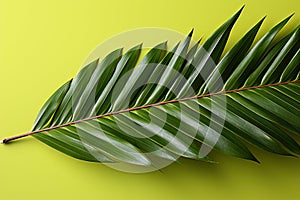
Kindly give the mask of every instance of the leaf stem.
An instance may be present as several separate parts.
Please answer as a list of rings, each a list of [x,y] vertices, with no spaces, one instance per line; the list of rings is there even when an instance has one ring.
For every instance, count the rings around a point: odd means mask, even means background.
[[[8,138],[6,138],[2,140],[1,139],[1,143],[6,144],[11,141],[25,137],[29,136],[30,135],[35,133],[30,132],[28,133],[22,134]]]
[[[206,94],[190,97],[179,99],[172,100],[145,105],[137,107],[129,108],[104,114],[87,118],[55,126],[29,132],[1,140],[1,143],[6,144],[14,140],[26,137],[34,134],[52,130],[72,125],[80,123],[87,121],[109,116],[137,110],[144,109],[157,106],[163,105],[171,103],[176,103],[194,99],[198,99],[215,95],[223,95],[229,93],[234,93],[242,91],[250,90],[267,87],[273,87],[282,85],[286,85],[292,83],[299,83],[300,81],[300,80],[292,80],[294,81],[276,83],[274,84],[269,84],[256,86],[245,88],[234,89],[234,90],[221,91],[213,93]]]

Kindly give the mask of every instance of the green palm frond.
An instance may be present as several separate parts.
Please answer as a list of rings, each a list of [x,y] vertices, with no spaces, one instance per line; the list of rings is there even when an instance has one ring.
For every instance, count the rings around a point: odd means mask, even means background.
[[[52,95],[41,109],[31,132],[2,141],[6,143],[20,137],[31,135],[46,144],[70,156],[87,161],[110,163],[126,163],[142,166],[152,165],[153,158],[148,155],[165,160],[175,161],[179,156],[194,159],[209,160],[204,149],[213,149],[228,155],[256,161],[256,159],[247,146],[251,145],[270,152],[283,155],[296,155],[300,153],[300,146],[293,137],[300,134],[300,26],[284,37],[274,42],[274,38],[289,20],[291,15],[275,26],[254,43],[257,34],[263,22],[264,18],[254,26],[222,57],[230,33],[242,10],[242,9],[220,27],[200,46],[200,41],[194,45],[190,44],[193,31],[189,33],[185,40],[168,51],[166,42],[159,44],[153,48],[138,62],[141,52],[142,45],[137,45],[123,54],[122,49],[118,49],[110,53],[102,60],[95,60],[82,69],[74,79],[67,82]]]

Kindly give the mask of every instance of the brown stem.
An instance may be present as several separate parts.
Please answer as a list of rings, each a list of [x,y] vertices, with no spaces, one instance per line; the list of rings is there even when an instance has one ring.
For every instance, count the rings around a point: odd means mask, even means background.
[[[35,133],[29,132],[31,133],[20,134],[22,135],[15,136],[8,138],[3,139],[1,142],[4,144],[6,144],[11,141],[25,137],[29,136],[30,135]]]
[[[273,87],[281,85],[284,85],[297,82],[299,84],[300,80],[293,80],[295,81],[283,82],[279,83],[262,85],[245,88],[241,88],[232,90],[223,91],[207,94],[206,94],[190,97],[179,99],[172,100],[145,105],[137,107],[129,108],[104,114],[87,118],[80,120],[75,121],[60,125],[33,131],[27,133],[12,137],[3,139],[1,143],[6,144],[11,141],[25,137],[38,133],[46,131],[48,131],[80,123],[91,120],[98,119],[104,117],[132,111],[158,106],[171,103],[176,103],[189,100],[195,99],[199,99],[205,97],[209,97],[215,95],[220,95],[230,93],[234,93],[242,91],[250,90],[255,89],[267,87]]]

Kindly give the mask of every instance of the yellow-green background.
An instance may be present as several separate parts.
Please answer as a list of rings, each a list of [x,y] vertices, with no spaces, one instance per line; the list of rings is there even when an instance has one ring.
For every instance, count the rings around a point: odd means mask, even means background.
[[[214,0],[210,1],[196,0],[174,1],[176,0],[122,1],[109,0],[105,1],[95,0],[76,1],[56,0],[41,1],[37,0],[0,0],[0,138],[28,131],[41,105],[55,89],[75,74],[90,51],[103,41],[117,33],[140,27],[165,27],[184,33],[195,27],[195,37],[207,36],[245,3],[246,7],[236,26],[229,42],[230,47],[251,26],[266,14],[268,15],[261,32],[265,31],[277,22],[292,13],[297,13],[287,27],[287,31],[300,23],[300,4],[298,0],[244,0]],[[62,154],[31,138],[28,138],[9,145],[0,145],[0,199],[7,199],[154,199],[292,199],[299,199],[300,159],[277,156],[254,149],[255,154],[263,163],[259,165],[255,163],[225,156],[216,155],[215,158],[221,162],[217,165],[181,159],[181,164],[174,164],[158,172],[146,174],[127,174],[113,170],[101,164],[93,164],[76,160]]]

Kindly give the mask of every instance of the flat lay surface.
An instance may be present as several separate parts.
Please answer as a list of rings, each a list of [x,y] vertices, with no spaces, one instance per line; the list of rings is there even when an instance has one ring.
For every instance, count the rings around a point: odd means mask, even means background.
[[[64,1],[37,1],[31,0],[26,2],[10,1],[0,1],[0,89],[2,93],[0,101],[0,139],[29,131],[39,109],[52,92],[69,79],[75,76],[89,53],[99,44],[115,34],[140,27],[158,27],[172,29],[186,34],[193,28],[195,29],[194,38],[203,37],[204,40],[217,28],[245,4],[245,8],[232,32],[227,48],[232,47],[238,39],[264,16],[268,15],[258,35],[259,36],[295,11],[295,15],[279,35],[279,37],[292,30],[300,21],[299,3],[295,1],[265,1],[232,1],[228,2],[217,0],[212,2],[198,1],[153,1],[149,2],[135,1],[86,1],[82,2]],[[218,154],[211,155],[220,163],[214,164],[182,159],[161,171],[144,174],[128,174],[116,171],[100,164],[81,161],[66,156],[29,137],[7,145],[0,145],[1,159],[0,163],[1,175],[0,189],[2,198],[9,199],[84,199],[191,199],[269,199],[296,198],[300,196],[297,192],[298,187],[300,159],[275,155],[252,148],[251,149],[262,164]]]

